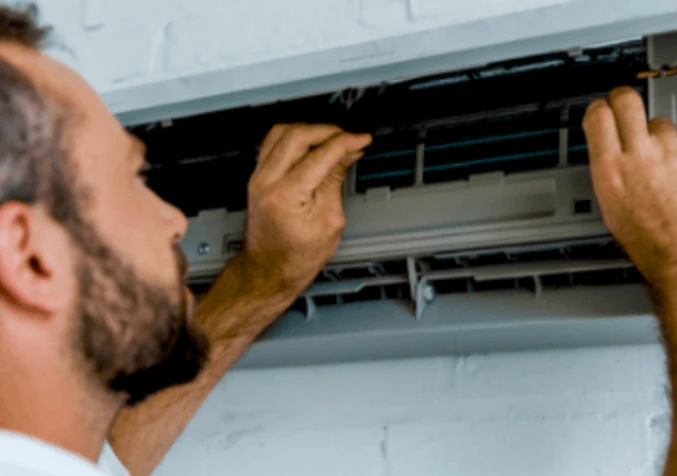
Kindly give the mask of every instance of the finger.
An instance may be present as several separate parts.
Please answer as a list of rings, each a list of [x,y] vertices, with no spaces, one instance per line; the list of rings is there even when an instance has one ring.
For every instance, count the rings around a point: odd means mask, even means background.
[[[318,188],[322,193],[326,192],[331,195],[336,195],[340,200],[343,190],[343,184],[346,178],[348,170],[352,165],[364,155],[364,151],[360,151],[347,154],[331,171],[326,178]]]
[[[586,139],[591,165],[597,162],[609,160],[619,156],[622,150],[620,139],[614,114],[607,100],[605,99],[596,99],[588,107],[583,122],[583,127]]]
[[[609,96],[609,102],[613,110],[618,129],[620,139],[624,151],[637,150],[643,149],[648,143],[649,135],[648,131],[647,116],[643,101],[640,95],[630,87],[622,87],[613,90]]]
[[[261,162],[269,156],[270,152],[279,141],[282,136],[287,129],[292,125],[290,124],[276,124],[268,133],[262,142],[259,153],[257,158],[257,162]]]
[[[677,128],[673,122],[667,117],[656,117],[650,121],[648,127],[650,134],[663,142],[667,142],[671,143],[677,140]]]
[[[370,134],[356,134],[340,133],[308,154],[289,174],[289,180],[301,190],[310,193],[317,189],[331,173],[338,164],[346,168],[356,160],[355,152],[359,152],[370,144],[372,139]]]
[[[327,141],[332,137],[342,133],[341,129],[334,125],[293,125],[285,130],[283,134],[270,152],[268,157],[261,165],[259,172],[259,178],[267,183],[275,183],[285,175],[315,147]]]

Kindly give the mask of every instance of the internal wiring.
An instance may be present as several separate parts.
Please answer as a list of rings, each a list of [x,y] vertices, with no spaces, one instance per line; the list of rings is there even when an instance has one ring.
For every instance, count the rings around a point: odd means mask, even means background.
[[[645,79],[654,78],[667,77],[677,75],[677,61],[671,65],[665,65],[658,69],[642,71],[637,74],[637,79]]]

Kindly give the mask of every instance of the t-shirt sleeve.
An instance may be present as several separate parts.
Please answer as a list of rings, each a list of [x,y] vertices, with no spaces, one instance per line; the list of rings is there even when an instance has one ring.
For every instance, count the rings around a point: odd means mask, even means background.
[[[120,461],[109,444],[105,441],[98,463],[101,469],[112,476],[130,476],[129,473]]]

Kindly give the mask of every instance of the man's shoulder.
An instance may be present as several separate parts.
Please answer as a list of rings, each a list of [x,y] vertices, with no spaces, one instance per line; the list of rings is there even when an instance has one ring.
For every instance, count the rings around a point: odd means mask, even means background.
[[[0,475],[7,476],[130,476],[119,461],[110,447],[106,445],[102,451],[100,465],[98,466],[80,456],[48,443],[19,433],[4,431],[0,430]]]
[[[24,466],[7,462],[0,461],[0,474],[4,476],[52,476],[35,468],[27,468]]]
[[[117,456],[107,441],[104,446],[98,462],[100,468],[108,474],[112,476],[129,476],[128,472]]]

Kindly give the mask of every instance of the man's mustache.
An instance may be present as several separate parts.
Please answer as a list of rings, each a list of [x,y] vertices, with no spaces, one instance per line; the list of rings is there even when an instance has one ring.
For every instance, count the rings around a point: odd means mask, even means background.
[[[175,257],[178,272],[181,283],[185,283],[188,276],[188,262],[183,251],[181,247],[178,243],[174,243],[173,250]]]

